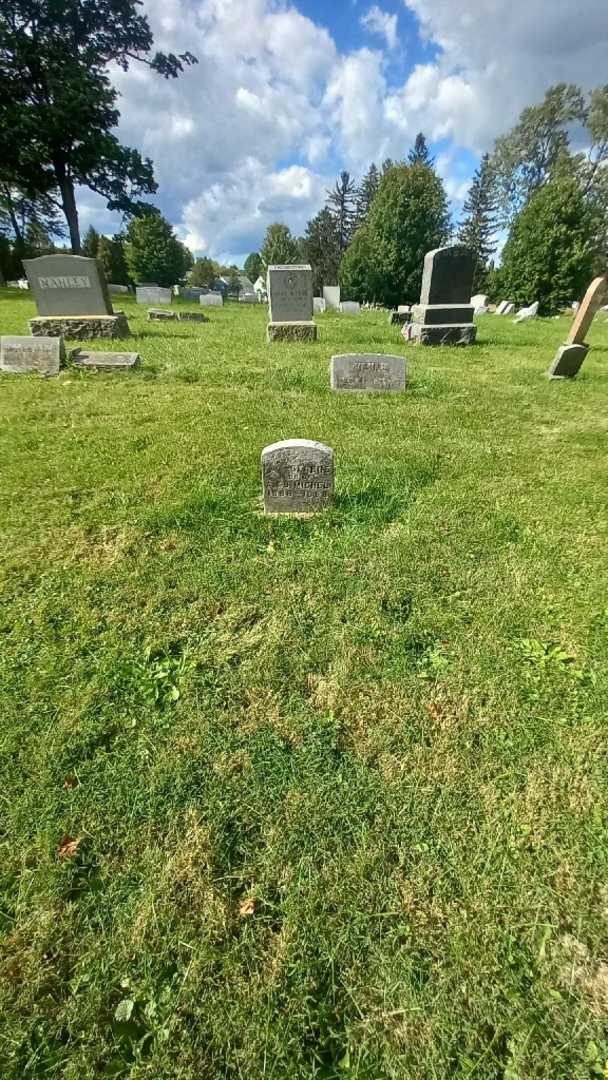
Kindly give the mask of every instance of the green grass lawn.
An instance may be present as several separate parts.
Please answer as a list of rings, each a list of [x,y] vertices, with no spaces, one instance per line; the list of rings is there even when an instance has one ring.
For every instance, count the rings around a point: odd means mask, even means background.
[[[114,347],[141,351],[139,371],[108,375],[65,369],[58,378],[0,376],[1,613],[0,618],[0,1075],[4,1078],[199,1080],[299,1080],[304,1078],[569,1080],[608,1076],[608,860],[606,803],[608,691],[608,319],[598,315],[588,339],[594,346],[576,382],[548,382],[544,376],[570,320],[513,325],[509,318],[481,317],[478,346],[466,350],[406,347],[384,312],[320,316],[316,346],[266,345],[264,308],[233,305],[207,311],[209,323],[158,324],[127,300],[133,338]],[[259,454],[266,443],[299,437],[322,440],[337,452],[334,508],[309,520],[262,516]],[[410,382],[404,395],[336,395],[329,391],[328,358],[348,350],[406,353]],[[0,292],[0,332],[25,333],[34,308],[28,295]]]

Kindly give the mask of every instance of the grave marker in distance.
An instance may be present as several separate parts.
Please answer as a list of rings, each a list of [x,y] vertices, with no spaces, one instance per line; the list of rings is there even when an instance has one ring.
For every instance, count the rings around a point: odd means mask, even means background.
[[[290,439],[265,447],[261,456],[264,510],[268,514],[281,513],[310,514],[324,509],[332,503],[334,484],[334,451],[321,442],[301,439]]]
[[[317,329],[313,319],[313,293],[312,268],[307,265],[272,265],[268,267],[267,282],[270,319],[267,329],[268,341],[316,341]]]

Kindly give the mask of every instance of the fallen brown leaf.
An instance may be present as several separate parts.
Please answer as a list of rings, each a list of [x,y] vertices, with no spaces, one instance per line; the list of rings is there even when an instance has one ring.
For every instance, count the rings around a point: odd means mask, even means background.
[[[75,775],[71,774],[65,778],[63,785],[64,789],[70,789],[74,788],[77,784],[77,779]]]
[[[75,839],[69,836],[69,834],[64,834],[56,854],[60,857],[66,858],[73,857],[77,852],[82,839],[82,838]]]
[[[249,899],[242,901],[239,907],[239,913],[242,918],[248,917],[254,914],[255,908],[255,901],[252,899]]]

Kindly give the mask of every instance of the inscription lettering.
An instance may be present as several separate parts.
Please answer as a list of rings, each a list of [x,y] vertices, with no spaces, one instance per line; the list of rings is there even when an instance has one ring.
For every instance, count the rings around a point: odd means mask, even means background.
[[[87,288],[91,288],[91,282],[89,276],[62,276],[58,277],[39,277],[38,282],[41,289]]]

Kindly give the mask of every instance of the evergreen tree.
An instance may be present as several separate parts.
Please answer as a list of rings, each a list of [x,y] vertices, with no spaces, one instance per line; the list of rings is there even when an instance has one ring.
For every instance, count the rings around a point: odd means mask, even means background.
[[[380,182],[380,174],[375,164],[372,162],[367,173],[363,178],[357,191],[356,214],[356,228],[361,227],[367,220],[370,208],[374,198],[378,190]]]
[[[313,274],[313,284],[315,295],[321,295],[323,285],[335,284],[338,280],[338,271],[341,257],[335,217],[328,208],[324,208],[307,224],[305,236],[303,240],[303,258],[312,266]]]
[[[298,243],[287,226],[279,223],[275,223],[268,226],[263,246],[260,251],[264,274],[269,265],[294,264],[298,263],[300,259],[300,252]]]
[[[259,253],[255,252],[249,255],[245,261],[244,266],[244,271],[249,280],[254,284],[262,273],[263,271],[263,267],[262,260]]]
[[[390,157],[384,160],[382,167],[382,174],[385,175],[388,171],[394,167],[396,163]]]
[[[425,137],[423,133],[419,132],[416,137],[414,147],[408,152],[408,162],[410,165],[419,164],[425,165],[430,168],[434,167],[434,158],[432,158],[428,149]]]
[[[475,255],[475,267],[473,281],[473,294],[486,288],[489,261],[496,248],[496,240],[495,236],[497,228],[495,195],[489,155],[484,153],[480,164],[474,175],[463,209],[463,216],[458,233],[458,241],[470,249]]]
[[[503,290],[517,305],[525,305],[538,301],[540,314],[549,315],[558,312],[563,305],[582,296],[592,276],[597,250],[598,225],[596,212],[585,199],[575,179],[570,178],[548,182],[535,193],[513,223],[503,253],[500,279]]]
[[[342,260],[340,278],[346,292],[359,300],[380,301],[388,306],[417,301],[420,291],[425,252],[444,244],[449,235],[449,218],[446,194],[441,180],[430,168],[418,164],[413,166],[393,166],[383,177],[377,194],[371,207],[367,224],[358,231],[351,247]]]
[[[348,171],[342,171],[333,190],[328,192],[327,208],[334,217],[340,257],[344,254],[352,240],[355,227],[355,202],[357,191],[354,179]]]
[[[97,251],[97,257],[102,267],[107,282],[119,285],[126,285],[130,283],[124,248],[124,238],[120,233],[111,238],[104,235],[100,236]]]
[[[82,245],[81,254],[91,258],[97,258],[100,236],[93,226],[90,226],[85,235]]]
[[[191,253],[175,236],[171,226],[156,209],[151,209],[143,217],[135,218],[130,221],[126,232],[125,255],[130,276],[135,282],[144,281],[154,282],[161,286],[169,287],[182,281],[193,263]]]

